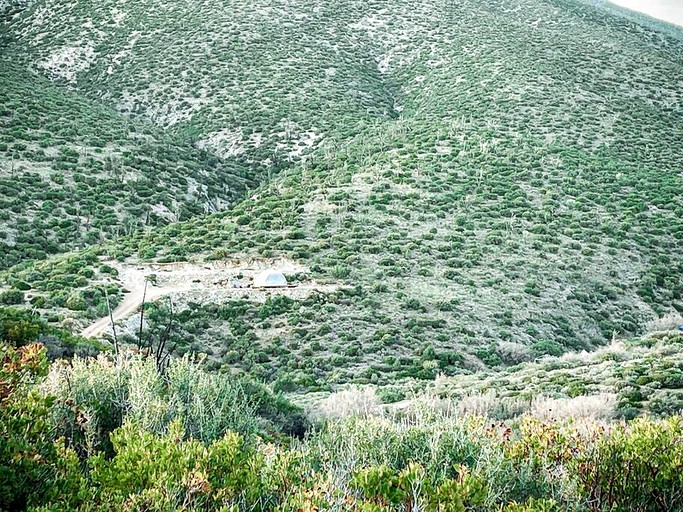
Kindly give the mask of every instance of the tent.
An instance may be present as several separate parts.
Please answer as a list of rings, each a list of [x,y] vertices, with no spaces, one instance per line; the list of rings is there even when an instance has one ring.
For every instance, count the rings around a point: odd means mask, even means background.
[[[255,277],[253,283],[253,287],[258,288],[267,288],[284,287],[288,286],[288,282],[282,273],[280,272],[270,270],[263,272]]]

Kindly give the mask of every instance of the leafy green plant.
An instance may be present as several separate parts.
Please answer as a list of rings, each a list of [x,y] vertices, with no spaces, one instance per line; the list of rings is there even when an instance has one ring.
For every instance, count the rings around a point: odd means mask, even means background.
[[[33,386],[45,376],[48,366],[44,348],[37,344],[30,344],[16,349],[2,342],[0,346],[0,430],[2,434],[0,441],[0,508],[7,510],[22,510],[28,505],[41,503],[47,500],[58,499],[67,505],[78,499],[82,478],[75,454],[54,440],[49,420],[50,409],[54,404],[54,399],[37,392]]]
[[[655,423],[640,418],[627,427],[620,425],[614,426],[604,435],[598,435],[592,440],[594,444],[588,447],[571,462],[570,466],[579,479],[582,491],[590,503],[598,510],[633,509],[648,511],[675,510],[683,507],[683,498],[677,490],[683,486],[683,477],[681,472],[683,424],[680,417],[675,416],[660,423]]]

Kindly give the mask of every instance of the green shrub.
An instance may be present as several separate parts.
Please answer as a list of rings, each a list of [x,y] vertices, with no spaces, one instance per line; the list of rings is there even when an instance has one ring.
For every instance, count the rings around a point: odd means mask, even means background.
[[[627,425],[617,424],[605,428],[599,425],[593,425],[588,429],[579,430],[568,425],[547,423],[528,418],[522,422],[520,438],[506,448],[512,459],[525,460],[532,456],[537,471],[550,471],[554,468],[560,468],[565,471],[570,485],[578,486],[582,502],[588,504],[595,510],[633,510],[654,511],[683,509],[683,497],[677,490],[683,488],[683,475],[680,462],[683,458],[683,420],[676,416],[660,422],[641,417]]]
[[[28,312],[28,311],[10,308],[0,308],[0,342],[3,341],[15,347],[19,347],[37,341],[39,337],[46,329],[44,321]]]
[[[0,344],[0,450],[0,510],[23,510],[27,505],[36,504],[53,499],[58,500],[67,505],[77,498],[81,487],[82,476],[74,453],[55,441],[49,419],[49,412],[54,403],[53,398],[39,394],[33,386],[45,376],[48,366],[44,348],[34,344],[15,349],[5,344]]]
[[[362,490],[366,501],[361,506],[361,510],[390,510],[402,505],[404,510],[410,510],[418,499],[416,495],[418,490],[425,498],[426,505],[423,509],[430,512],[465,512],[483,504],[487,494],[485,482],[471,474],[466,466],[458,466],[456,477],[435,481],[420,464],[411,463],[398,473],[383,465],[372,467],[355,472],[351,481],[352,486]]]
[[[569,464],[579,480],[582,492],[588,501],[603,510],[639,510],[644,511],[683,510],[683,473],[682,469],[683,453],[683,420],[678,415],[661,422],[655,422],[642,418],[636,420],[628,426],[618,425],[612,426],[606,434],[599,432]]]
[[[119,507],[135,510],[240,510],[242,506],[252,506],[277,489],[266,486],[262,477],[264,458],[247,445],[242,437],[234,433],[228,433],[206,445],[196,439],[186,439],[185,429],[179,419],[169,424],[167,434],[157,435],[132,422],[117,430],[112,436],[114,457],[108,461],[101,455],[90,460],[92,480],[99,499],[110,505],[115,504]]]
[[[7,290],[7,291],[0,293],[0,304],[9,305],[19,305],[24,303],[25,301],[24,293],[20,290]]]
[[[552,356],[559,356],[563,354],[566,350],[560,344],[554,341],[548,340],[541,340],[534,343],[531,348],[534,353],[538,356],[543,356],[547,355]]]

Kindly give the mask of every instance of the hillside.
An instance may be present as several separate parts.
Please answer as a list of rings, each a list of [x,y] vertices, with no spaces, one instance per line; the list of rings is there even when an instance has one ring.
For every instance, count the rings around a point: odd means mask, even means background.
[[[239,297],[218,279],[201,285],[202,291],[173,294],[177,351],[204,351],[215,368],[238,368],[269,381],[284,391],[329,389],[346,382],[385,384],[411,377],[426,379],[503,367],[545,354],[596,348],[616,336],[638,333],[646,321],[683,307],[683,218],[681,144],[683,137],[683,44],[674,31],[662,31],[572,0],[396,2],[340,0],[328,5],[310,1],[202,4],[197,9],[185,3],[67,4],[48,0],[36,4],[11,26],[8,51],[16,65],[29,67],[92,101],[104,103],[141,122],[155,123],[170,133],[227,158],[239,158],[261,184],[228,210],[121,237],[99,254],[137,268],[142,262],[213,261],[247,269],[253,262],[290,261],[298,267],[294,283],[336,286],[337,291],[264,299],[246,291]],[[34,265],[28,261],[2,275],[6,288],[21,287],[43,313],[80,329],[103,314],[102,285],[124,287],[91,252]],[[148,321],[150,330],[163,330],[171,313],[160,299]]]
[[[310,169],[300,175],[285,175],[280,188],[267,189],[223,216],[158,231],[110,254],[149,254],[159,248],[162,258],[204,257],[218,260],[246,253],[255,258],[287,255],[310,268],[310,276],[351,288],[302,302],[281,300],[277,307],[263,309],[260,304],[226,303],[215,295],[216,307],[192,307],[189,317],[197,323],[181,335],[188,342],[196,338],[195,349],[220,338],[215,356],[270,378],[294,374],[305,382],[375,379],[384,382],[411,375],[434,376],[437,372],[479,368],[479,359],[491,367],[509,363],[501,344],[512,342],[527,357],[557,350],[591,348],[620,333],[637,332],[645,321],[681,301],[680,261],[671,229],[681,231],[673,210],[631,207],[635,195],[614,179],[618,172],[608,162],[568,149],[548,153],[532,142],[498,146],[498,153],[523,151],[529,160],[517,157],[523,168],[541,167],[539,160],[555,157],[562,162],[544,177],[542,171],[515,171],[504,156],[487,156],[486,180],[474,162],[480,155],[478,145],[468,140],[474,158],[461,157],[447,172],[439,163],[450,160],[433,149],[434,171],[402,172],[391,154],[378,151],[359,173],[352,155],[341,165]],[[664,179],[655,194],[669,193],[659,205],[676,204],[676,188],[665,183],[678,179],[623,166],[621,176],[643,192],[649,179]],[[415,146],[438,148],[438,141],[409,132],[400,139],[408,154],[418,151]],[[237,310],[239,322],[225,324],[226,311]],[[544,196],[534,198],[527,191],[537,183]],[[590,197],[582,191],[599,183],[598,191]],[[219,249],[212,249],[218,232],[224,239]],[[579,173],[591,173],[592,183],[583,182]],[[178,244],[189,250],[178,255]]]
[[[640,3],[636,0],[610,0],[610,2],[624,8],[643,13],[644,15],[676,25],[683,28],[683,9],[680,4],[674,0],[657,0],[653,2],[644,3]]]
[[[49,255],[100,243],[108,239],[225,208],[236,200],[249,182],[245,167],[239,163],[226,161],[177,140],[148,123],[134,122],[110,109],[57,86],[4,57],[0,64],[0,259],[0,269],[28,260],[39,260]]]
[[[391,89],[374,62],[369,38],[347,24],[346,5],[304,1],[294,4],[274,2],[173,3],[149,1],[122,4],[114,0],[105,2],[80,2],[74,6],[53,0],[36,4],[32,12],[11,26],[17,57],[53,78],[73,86],[90,97],[100,99],[124,113],[150,120],[224,156],[244,155],[260,170],[297,158],[319,144],[330,133],[346,136],[356,133],[364,126],[395,116]],[[58,37],[45,38],[41,35],[48,24]]]
[[[531,131],[534,135],[591,145],[610,141],[614,111],[607,96],[636,103],[636,116],[642,104],[669,108],[678,101],[676,58],[681,57],[680,41],[569,0],[527,0],[511,5],[507,1],[401,2],[340,0],[329,5],[307,0],[286,3],[263,1],[248,5],[238,2],[191,4],[148,1],[122,4],[113,1],[71,4],[49,0],[37,3],[29,13],[10,26],[16,57],[38,70],[124,112],[149,119],[222,154],[248,154],[256,165],[295,158],[319,145],[325,138],[346,139],[370,125],[404,115],[426,117],[475,117],[507,132]],[[44,37],[44,27],[49,25],[57,37]],[[643,55],[641,44],[656,43]],[[589,123],[580,134],[578,120]],[[630,112],[624,104],[617,112]],[[596,131],[607,140],[594,137]]]
[[[410,404],[430,403],[433,407],[451,410],[455,414],[483,414],[504,419],[527,413],[558,419],[569,416],[595,417],[605,419],[634,417],[643,414],[666,417],[680,412],[683,408],[683,362],[681,355],[682,332],[675,329],[650,334],[641,338],[617,341],[594,352],[575,353],[542,358],[532,363],[523,363],[499,372],[484,371],[472,375],[438,379],[420,387],[418,380],[409,385],[380,388],[379,395],[387,400],[417,397]],[[393,407],[405,407],[406,403],[399,403]]]

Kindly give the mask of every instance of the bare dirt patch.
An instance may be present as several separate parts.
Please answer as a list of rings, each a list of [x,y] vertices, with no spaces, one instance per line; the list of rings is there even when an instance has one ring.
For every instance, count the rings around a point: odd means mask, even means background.
[[[125,264],[108,261],[107,264],[115,268],[119,273],[118,279],[126,291],[124,300],[112,313],[115,323],[136,313],[143,301],[150,302],[169,295],[177,306],[189,303],[220,303],[225,301],[243,299],[262,303],[271,295],[286,295],[294,299],[302,299],[314,292],[330,293],[337,289],[338,285],[320,284],[313,280],[280,288],[250,288],[253,278],[262,271],[271,269],[286,275],[308,273],[308,268],[286,259],[256,259],[252,260],[227,260],[202,263],[177,263]],[[111,319],[105,316],[87,327],[80,334],[86,337],[95,337],[100,336],[111,329]]]

